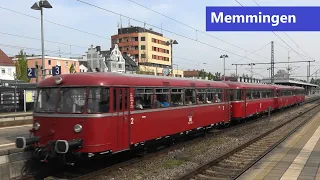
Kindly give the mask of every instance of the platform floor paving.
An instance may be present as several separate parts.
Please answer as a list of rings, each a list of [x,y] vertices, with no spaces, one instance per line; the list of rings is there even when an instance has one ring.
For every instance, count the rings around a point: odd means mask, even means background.
[[[238,178],[238,180],[306,180],[320,180],[320,168],[319,170],[320,161],[320,111],[315,117],[301,128],[280,144],[263,158]]]

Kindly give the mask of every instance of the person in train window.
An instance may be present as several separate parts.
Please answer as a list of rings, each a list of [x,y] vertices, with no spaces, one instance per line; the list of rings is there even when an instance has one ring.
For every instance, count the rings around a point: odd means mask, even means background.
[[[135,101],[135,109],[143,109],[143,107],[140,101],[141,100],[137,98]]]
[[[154,94],[154,107],[156,108],[160,108],[161,106],[161,104],[157,98],[156,94],[155,96]]]
[[[215,94],[215,101],[216,103],[220,103],[221,101],[218,96],[218,94]]]
[[[160,102],[162,107],[169,107],[169,104],[166,97],[163,98],[164,100]]]

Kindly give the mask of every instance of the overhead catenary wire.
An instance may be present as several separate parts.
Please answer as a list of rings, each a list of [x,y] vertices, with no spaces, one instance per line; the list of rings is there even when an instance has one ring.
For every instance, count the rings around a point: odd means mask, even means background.
[[[262,56],[259,54],[255,53],[255,51],[250,51],[239,46],[231,43],[209,34],[207,32],[203,31],[202,31],[191,26],[187,24],[177,20],[171,17],[157,11],[143,5],[135,1],[131,0],[128,0],[131,2],[135,4],[151,11],[167,18],[178,23],[190,28],[191,29],[196,31],[196,35],[199,32],[203,34],[208,36],[225,43],[232,46],[236,47],[240,49],[256,55],[267,59],[269,58]],[[198,38],[195,39],[198,40]]]
[[[88,32],[81,30],[68,26],[54,22],[50,21],[44,19],[44,21],[55,25],[63,27],[69,29],[73,30],[87,34],[92,35],[97,37],[106,39],[111,40],[110,38],[104,37],[100,35],[89,32]],[[41,19],[24,13],[23,13],[10,9],[0,6],[0,9],[6,10],[11,12],[15,13],[28,17],[36,19]],[[176,57],[178,56],[173,56],[174,58],[178,58],[186,60],[186,58]],[[58,45],[58,43],[61,44],[65,44],[70,45],[66,43],[56,42]],[[189,60],[188,61],[198,62],[199,61]],[[30,38],[35,39],[37,38],[27,37],[25,38]],[[9,33],[3,33],[1,34],[5,34],[9,35]],[[73,45],[74,46],[82,47],[83,46]],[[55,42],[53,41],[46,41],[49,42]],[[11,35],[13,35],[12,33]],[[200,63],[202,63],[201,61]]]
[[[122,14],[117,12],[112,11],[94,4],[86,2],[82,0],[75,0],[77,1],[92,7],[109,12],[113,14],[115,14],[140,23],[145,24],[152,27],[159,29],[163,29],[162,30],[167,32],[178,36],[186,39],[191,40],[196,42],[213,48],[216,49],[232,54],[236,56],[242,57],[246,57],[241,55],[240,55],[236,53],[226,50],[223,49],[216,46],[214,46],[205,42],[203,42],[181,34],[156,26],[141,20],[136,19]],[[248,58],[245,59],[253,60],[254,59]]]

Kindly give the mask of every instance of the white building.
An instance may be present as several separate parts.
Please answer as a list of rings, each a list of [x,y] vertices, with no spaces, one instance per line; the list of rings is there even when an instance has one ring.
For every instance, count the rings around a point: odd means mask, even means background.
[[[0,79],[5,80],[13,80],[15,79],[16,69],[14,62],[0,49]]]

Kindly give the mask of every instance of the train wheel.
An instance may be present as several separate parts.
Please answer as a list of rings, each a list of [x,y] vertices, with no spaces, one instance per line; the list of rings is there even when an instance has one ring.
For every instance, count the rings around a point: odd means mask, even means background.
[[[223,127],[226,128],[228,128],[230,126],[230,122],[225,122],[227,123],[224,123]]]

